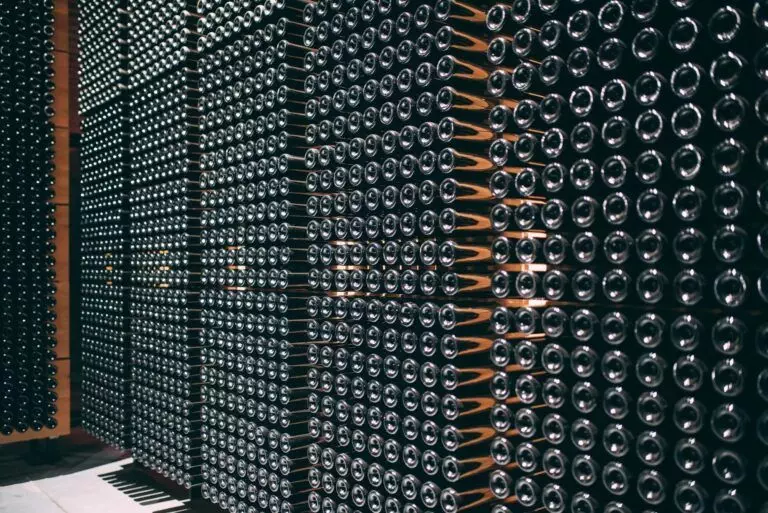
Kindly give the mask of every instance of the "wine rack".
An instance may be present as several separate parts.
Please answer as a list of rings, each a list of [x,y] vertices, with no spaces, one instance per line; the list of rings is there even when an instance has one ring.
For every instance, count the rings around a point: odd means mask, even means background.
[[[300,89],[303,77],[301,31],[293,4],[235,2],[222,7],[210,2],[198,3],[201,129],[202,199],[202,284],[201,297],[203,334],[202,497],[229,511],[246,511],[255,508],[289,512],[295,501],[307,496],[305,446],[308,441],[305,410],[307,390],[301,375],[307,371],[306,346],[292,339],[300,332],[307,296],[302,262],[306,262],[304,195],[301,184],[305,178],[303,158],[302,108],[305,95]]]
[[[0,36],[4,50],[0,58],[0,120],[2,135],[0,145],[0,266],[0,338],[2,342],[0,372],[2,379],[2,417],[0,421],[0,444],[58,436],[69,432],[69,337],[68,299],[62,293],[68,291],[68,223],[65,215],[68,199],[55,182],[68,180],[68,146],[62,132],[68,137],[67,99],[54,98],[54,89],[68,79],[62,72],[61,61],[54,58],[54,50],[63,50],[58,39],[54,45],[53,1],[32,4],[6,5],[0,7]]]
[[[538,302],[523,310],[495,309],[497,334],[515,331],[530,334],[526,342],[499,346],[494,363],[500,388],[492,418],[499,434],[492,448],[496,466],[489,482],[501,511],[638,511],[748,511],[766,506],[766,460],[750,449],[765,446],[765,344],[763,232],[766,220],[761,169],[765,169],[764,47],[753,47],[751,41],[766,42],[765,4],[709,3],[675,0],[667,2],[516,2],[496,5],[486,12],[486,25],[493,35],[488,52],[488,89],[497,103],[489,118],[495,135],[489,156],[500,169],[489,181],[496,202],[490,215],[496,231],[518,230],[538,234],[523,246],[527,269],[512,273],[500,268],[492,277],[497,297],[528,297]],[[494,242],[499,267],[520,260],[521,237],[503,235]]]
[[[187,488],[197,486],[200,466],[199,443],[200,393],[199,305],[200,271],[199,260],[190,258],[199,254],[200,226],[198,123],[194,18],[187,10],[195,7],[184,0],[146,2],[131,0],[129,4],[128,74],[129,78],[130,176],[128,199],[130,210],[129,272],[130,276],[128,299],[130,323],[131,359],[132,453],[138,462]]]
[[[103,0],[81,4],[79,12],[80,56],[80,109],[82,117],[81,158],[81,299],[82,397],[82,424],[87,431],[106,443],[122,449],[130,447],[131,413],[129,397],[130,384],[128,314],[126,287],[128,270],[128,106],[126,73],[128,65],[126,50],[127,26],[126,5],[120,0]]]
[[[201,0],[195,4],[145,2],[128,5],[132,25],[127,42],[131,130],[131,208],[130,310],[134,451],[151,467],[201,491],[202,498],[229,512],[317,513],[525,512],[750,512],[768,509],[768,291],[768,180],[768,92],[768,6],[762,1],[644,0],[512,0],[495,4],[444,0]],[[196,404],[159,427],[165,406]]]
[[[307,182],[310,248],[309,287],[315,292],[308,305],[311,370],[307,384],[312,388],[310,429],[315,438],[310,448],[310,511],[450,511],[484,505],[492,499],[486,477],[493,463],[486,449],[494,434],[487,421],[493,402],[487,391],[493,373],[486,360],[493,339],[488,329],[493,302],[489,293],[490,225],[488,218],[491,196],[484,184],[492,169],[485,154],[493,133],[484,128],[473,134],[474,122],[482,122],[485,100],[472,96],[485,88],[480,68],[452,77],[445,74],[445,62],[484,57],[482,43],[470,37],[465,53],[439,5],[371,1],[358,4],[327,2],[306,5],[304,44],[313,48],[305,58],[308,125],[305,136],[312,148],[306,152]]]

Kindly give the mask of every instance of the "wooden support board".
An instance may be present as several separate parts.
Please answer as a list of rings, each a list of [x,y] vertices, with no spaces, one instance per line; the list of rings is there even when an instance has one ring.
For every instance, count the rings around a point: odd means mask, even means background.
[[[54,363],[58,369],[55,377],[57,384],[56,392],[58,396],[56,420],[58,424],[55,429],[44,429],[40,431],[29,431],[0,437],[0,445],[4,444],[69,435],[71,428],[70,352],[70,250],[70,106],[69,92],[70,86],[70,57],[69,12],[68,0],[55,0],[54,15],[55,19],[54,46],[54,115],[53,119],[54,131],[54,197],[53,201],[56,206],[55,221],[55,265],[57,346],[55,350],[57,358]]]

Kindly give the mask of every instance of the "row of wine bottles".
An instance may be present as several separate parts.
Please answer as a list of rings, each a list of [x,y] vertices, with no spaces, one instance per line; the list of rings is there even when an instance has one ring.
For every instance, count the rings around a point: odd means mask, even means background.
[[[128,243],[129,310],[131,382],[131,434],[133,455],[139,463],[188,488],[199,485],[200,463],[200,434],[191,428],[200,422],[200,368],[198,299],[199,277],[190,264],[190,254],[199,253],[199,216],[195,215],[197,200],[193,185],[200,180],[196,144],[201,135],[193,126],[199,116],[193,94],[199,81],[185,70],[198,65],[193,51],[196,36],[191,32],[195,19],[188,12],[193,6],[187,2],[151,2],[128,0],[130,36],[128,40],[128,124],[130,128],[127,202],[129,214]]]
[[[128,35],[125,5],[117,1],[102,0],[80,4],[79,9],[80,72],[79,107],[82,115],[81,164],[81,284],[82,424],[87,431],[106,443],[122,449],[130,447],[131,422],[129,345],[127,291],[128,224],[127,197],[128,193],[127,166],[129,151],[127,135],[129,128],[125,70],[127,66],[126,41]]]
[[[42,1],[0,6],[0,128],[0,261],[0,396],[0,438],[22,432],[56,428],[57,411],[56,325],[55,302],[55,232],[53,193],[53,123],[53,7],[51,1]]]
[[[488,154],[498,165],[528,167],[523,182],[522,205],[509,205],[508,187],[496,187],[499,230],[545,230],[536,251],[552,243],[556,257],[544,250],[541,269],[513,273],[505,268],[492,276],[499,298],[512,294],[547,301],[524,312],[492,313],[495,327],[505,334],[508,326],[528,334],[526,342],[504,348],[496,365],[493,419],[497,420],[490,487],[499,511],[673,511],[688,512],[761,511],[768,506],[768,460],[750,448],[765,447],[768,406],[764,352],[766,323],[763,233],[766,226],[765,188],[765,100],[766,10],[762,3],[671,1],[636,2],[515,2],[495,5],[486,12],[485,25],[464,24],[468,34],[491,31],[487,56],[488,92],[502,104],[488,127],[496,136]],[[508,397],[516,396],[523,404],[511,407]],[[506,391],[514,379],[515,395]]]
[[[206,256],[201,267],[202,292],[209,300],[202,304],[205,330],[204,369],[203,497],[227,511],[268,510],[283,513],[301,510],[309,489],[307,452],[309,391],[304,376],[311,368],[306,349],[299,344],[307,292],[297,245],[308,220],[301,182],[306,176],[302,170],[303,124],[301,84],[303,53],[298,30],[296,2],[265,2],[260,5],[237,2],[221,7],[198,4],[200,43],[204,57],[200,60],[202,129],[201,144],[201,205],[205,210],[200,235]],[[226,31],[234,14],[233,24],[243,17],[242,30]]]

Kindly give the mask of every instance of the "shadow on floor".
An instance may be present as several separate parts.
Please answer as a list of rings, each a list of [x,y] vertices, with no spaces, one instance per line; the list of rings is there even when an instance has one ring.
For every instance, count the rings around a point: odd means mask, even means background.
[[[141,506],[146,507],[170,501],[184,502],[185,498],[176,493],[164,490],[157,482],[131,464],[123,466],[120,470],[98,475],[101,479],[132,499]],[[193,513],[197,511],[185,504],[152,511],[152,513]]]
[[[0,446],[0,486],[4,486],[70,474],[117,461],[127,457],[126,453],[107,447],[101,442],[89,436],[80,428],[75,428],[70,435],[51,441],[40,440]]]

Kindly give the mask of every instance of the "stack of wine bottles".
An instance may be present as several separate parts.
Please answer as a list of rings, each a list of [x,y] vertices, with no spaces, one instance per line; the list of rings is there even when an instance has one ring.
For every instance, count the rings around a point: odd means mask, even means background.
[[[51,2],[3,3],[0,7],[0,158],[0,437],[32,429],[38,431],[56,426],[56,368],[53,364],[56,342],[54,304],[54,207],[52,201],[53,144],[52,105],[53,22]]]
[[[765,512],[768,505],[768,295],[768,135],[768,5],[762,0],[516,0],[489,6],[454,0],[200,0],[194,8],[178,1],[132,3],[131,69],[131,313],[135,451],[149,465],[189,484],[189,465],[200,465],[202,496],[231,513],[467,512],[476,508],[495,513]],[[200,462],[191,445],[200,435]]]
[[[763,511],[768,495],[768,398],[766,290],[767,225],[768,115],[768,11],[764,2],[636,1],[563,2],[540,0],[495,5],[487,11],[485,26],[492,34],[484,67],[493,104],[488,125],[495,135],[488,154],[497,168],[488,185],[495,199],[490,218],[495,232],[493,291],[502,304],[494,309],[492,329],[502,338],[495,344],[492,427],[499,433],[490,450],[496,467],[489,480],[499,511],[564,511],[625,513],[634,511],[725,512]],[[462,18],[461,30],[483,32],[483,26],[458,5],[449,14]],[[503,303],[508,296],[535,300],[524,310],[509,309]],[[454,73],[479,76],[470,62],[450,62]],[[527,269],[510,273],[508,265],[524,264]],[[509,342],[507,332],[516,332],[519,341]]]
[[[132,422],[131,431],[133,454],[137,461],[188,489],[198,484],[200,469],[200,386],[199,311],[200,267],[198,260],[200,240],[199,179],[199,138],[197,98],[195,17],[188,12],[195,7],[184,0],[130,0],[129,5],[129,76],[130,176],[129,187],[130,225],[129,290],[131,393]]]
[[[301,341],[306,303],[306,273],[301,270],[307,255],[303,149],[303,109],[302,30],[295,1],[259,3],[240,0],[220,5],[207,1],[198,3],[201,107],[202,275],[203,408],[202,413],[202,496],[227,511],[242,512],[259,510],[288,513],[297,502],[305,501],[310,486],[306,482],[306,363],[307,345]]]
[[[121,0],[100,0],[81,4],[79,9],[80,65],[80,108],[82,115],[81,164],[82,229],[81,238],[81,283],[82,411],[83,425],[90,433],[109,444],[121,448],[130,447],[130,427],[128,345],[128,318],[125,287],[127,283],[127,186],[128,139],[126,81],[127,58],[125,45],[127,17]]]
[[[493,464],[488,451],[494,432],[488,421],[494,402],[487,389],[494,374],[487,359],[494,340],[489,321],[496,301],[490,293],[492,232],[489,217],[493,198],[486,184],[493,168],[486,154],[494,134],[486,127],[489,102],[482,98],[487,72],[471,63],[459,71],[459,63],[484,60],[485,43],[476,37],[456,32],[445,9],[452,5],[369,1],[357,5],[338,1],[311,3],[304,9],[305,45],[313,47],[305,58],[308,121],[306,158],[310,249],[308,285],[316,292],[308,304],[311,371],[309,375],[312,444],[310,448],[310,511],[452,511],[490,504],[488,481]],[[484,12],[468,6],[465,14],[484,23]]]

